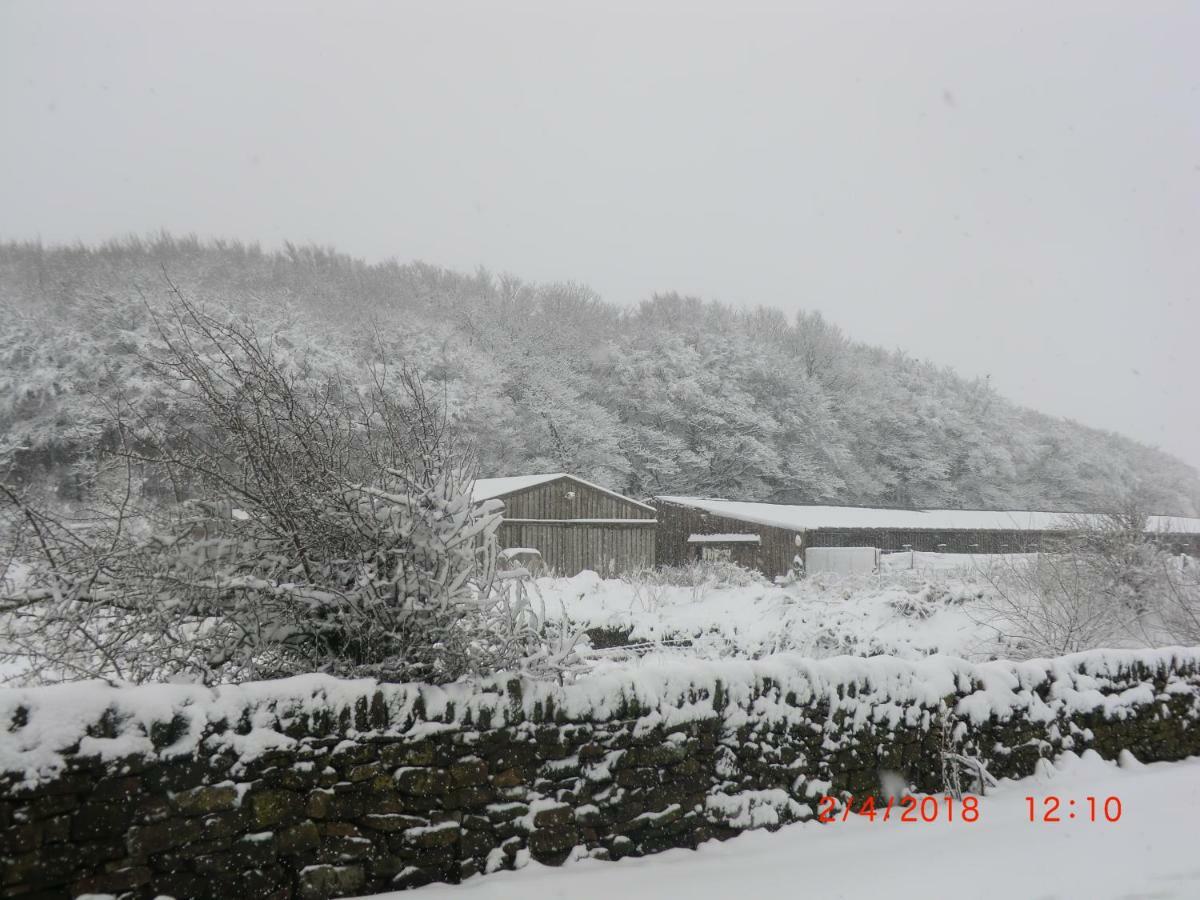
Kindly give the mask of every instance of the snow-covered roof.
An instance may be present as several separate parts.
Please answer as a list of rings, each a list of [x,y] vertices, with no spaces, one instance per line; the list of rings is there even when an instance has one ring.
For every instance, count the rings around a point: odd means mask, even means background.
[[[654,507],[623,495],[597,484],[567,473],[558,472],[533,475],[515,476],[476,479],[472,492],[472,499],[476,502],[503,496],[559,479],[565,478],[615,498],[632,504],[649,511],[655,511]]]
[[[529,556],[534,556],[541,557],[541,552],[535,548],[506,548],[500,550],[498,555],[501,559],[508,560],[522,555]]]
[[[472,499],[476,502],[505,495],[529,488],[564,477],[565,473],[549,473],[535,475],[513,476],[476,479],[472,492]]]
[[[903,509],[777,504],[680,496],[661,496],[655,499],[699,509],[719,516],[767,526],[794,530],[831,529],[887,529],[910,530],[930,529],[976,531],[1000,530],[1047,531],[1066,528],[1074,514],[1057,512],[993,510],[933,509]],[[1148,532],[1200,533],[1200,518],[1151,516],[1148,523]]]
[[[755,534],[741,534],[727,533],[725,534],[691,534],[688,539],[688,543],[760,543],[761,539],[759,535]]]

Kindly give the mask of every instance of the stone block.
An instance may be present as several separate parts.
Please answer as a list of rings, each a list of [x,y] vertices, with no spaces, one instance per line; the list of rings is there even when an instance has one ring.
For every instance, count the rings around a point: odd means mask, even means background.
[[[254,826],[260,828],[293,824],[306,818],[306,802],[303,796],[294,792],[279,790],[251,793],[248,799]]]
[[[405,794],[422,797],[438,796],[446,793],[448,786],[448,773],[444,769],[409,767],[403,767],[396,770],[394,777],[396,789]]]
[[[461,854],[465,857],[484,857],[497,846],[497,840],[491,831],[472,831],[463,831],[460,838]]]
[[[534,824],[536,828],[551,828],[571,825],[574,821],[574,810],[569,806],[563,804],[555,807],[539,809],[534,815]]]
[[[412,828],[429,824],[425,819],[415,816],[395,813],[391,814],[372,814],[366,815],[360,820],[364,826],[373,830],[387,833],[403,831]]]
[[[277,846],[279,854],[288,855],[298,855],[315,850],[320,845],[320,836],[316,824],[309,819],[284,830],[277,835]]]
[[[9,857],[24,854],[40,846],[43,838],[44,828],[42,822],[32,821],[15,823],[6,828],[0,835],[0,853]]]
[[[540,861],[553,863],[561,861],[561,856],[571,850],[579,841],[579,835],[575,827],[556,827],[538,829],[529,834],[528,845],[531,855]]]
[[[238,804],[238,791],[232,784],[213,786],[202,786],[173,794],[171,799],[177,811],[184,815],[202,815],[234,809]]]
[[[365,869],[360,865],[337,866],[331,865],[314,865],[303,868],[299,874],[297,884],[297,900],[328,900],[353,894],[365,885]]]
[[[380,761],[387,767],[420,766],[429,766],[433,764],[435,759],[435,753],[433,745],[429,743],[419,743],[417,744],[393,744],[383,747],[379,754]]]
[[[74,882],[72,886],[72,894],[112,894],[131,890],[150,883],[154,873],[146,866],[131,866],[117,869],[113,871],[88,876]]]
[[[196,856],[194,863],[196,871],[207,874],[218,874],[228,872],[238,872],[251,869],[260,869],[271,865],[276,859],[276,841],[273,834],[266,833],[262,835],[250,835],[232,843],[228,851]]]
[[[524,783],[524,777],[518,769],[514,768],[507,768],[492,777],[492,783],[498,787],[515,787]]]
[[[392,878],[392,886],[401,890],[419,887],[430,884],[438,880],[437,873],[431,872],[425,869],[410,865],[408,865]]]
[[[152,824],[132,827],[127,833],[126,844],[131,855],[140,856],[156,853],[202,839],[204,830],[202,821],[189,817],[188,819],[170,819]]]
[[[446,796],[442,802],[447,809],[481,809],[495,801],[495,791],[487,784],[477,784],[456,789]]]
[[[455,787],[484,784],[487,780],[489,771],[487,763],[480,758],[462,760],[451,765],[448,770],[451,782]]]
[[[380,761],[375,761],[354,766],[348,770],[346,777],[349,782],[355,783],[372,779],[379,775],[384,774],[387,767]]]
[[[405,844],[418,848],[431,849],[454,846],[458,841],[461,831],[460,826],[454,822],[446,822],[441,824],[414,828],[406,830],[402,836]]]
[[[89,799],[95,801],[127,802],[143,793],[142,779],[137,776],[107,776],[101,778],[88,788]]]
[[[71,817],[71,835],[73,840],[80,842],[120,836],[124,834],[134,820],[134,811],[128,804],[95,802],[89,800],[79,807]]]

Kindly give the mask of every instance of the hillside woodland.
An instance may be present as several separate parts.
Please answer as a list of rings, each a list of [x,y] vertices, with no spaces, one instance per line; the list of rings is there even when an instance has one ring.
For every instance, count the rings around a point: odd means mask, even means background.
[[[289,246],[276,253],[241,243],[161,236],[88,247],[49,247],[28,243],[0,245],[0,468],[8,481],[48,491],[66,503],[86,500],[114,435],[114,410],[145,426],[169,415],[171,400],[148,363],[162,349],[154,312],[169,301],[173,284],[184,297],[223,317],[249,319],[303,379],[369,381],[372,365],[403,366],[417,373],[459,437],[473,444],[481,475],[566,470],[635,496],[681,493],[793,502],[1069,510],[1102,508],[1116,493],[1135,488],[1156,513],[1200,514],[1200,476],[1184,462],[1135,441],[1016,406],[987,385],[898,352],[856,343],[817,313],[738,308],[675,294],[656,295],[631,308],[617,307],[577,283],[536,285],[505,275],[457,273],[426,264],[366,263],[325,248]]]

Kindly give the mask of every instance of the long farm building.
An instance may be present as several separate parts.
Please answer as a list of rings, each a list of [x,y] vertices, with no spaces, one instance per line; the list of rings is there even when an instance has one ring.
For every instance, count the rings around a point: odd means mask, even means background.
[[[655,561],[660,565],[680,565],[696,559],[726,559],[772,576],[787,573],[798,553],[809,547],[871,547],[886,551],[908,550],[956,553],[1006,553],[1035,552],[1056,539],[1062,539],[1073,533],[1079,521],[1077,514],[1029,511],[939,509],[901,509],[777,504],[679,496],[661,496],[654,499],[659,520]],[[1200,553],[1200,518],[1151,516],[1146,531],[1166,547],[1179,552]]]

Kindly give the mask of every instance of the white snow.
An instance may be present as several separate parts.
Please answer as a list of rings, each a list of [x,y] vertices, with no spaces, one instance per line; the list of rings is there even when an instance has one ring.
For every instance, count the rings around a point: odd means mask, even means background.
[[[1065,519],[1073,514],[1058,512],[943,509],[899,509],[805,505],[788,505],[681,496],[662,496],[655,499],[699,509],[720,516],[757,524],[794,530],[878,528],[920,530],[1052,530],[1065,527]],[[1146,529],[1150,532],[1200,533],[1200,518],[1151,516]]]
[[[966,577],[986,571],[993,566],[1024,566],[1037,559],[1037,553],[983,554],[942,553],[915,551],[881,552],[880,561],[881,572],[898,573],[908,570],[922,577],[952,576],[957,575]]]
[[[1068,753],[1031,778],[1005,782],[980,800],[978,822],[903,822],[852,816],[848,822],[792,824],[772,833],[755,830],[726,842],[709,841],[697,851],[679,850],[614,863],[585,859],[554,868],[531,863],[519,870],[472,878],[457,886],[430,885],[418,895],[535,900],[608,897],[636,900],[686,897],[690,900],[727,900],[731,897],[782,900],[808,895],[858,900],[922,900],[933,897],[1009,900],[1016,897],[1049,900],[1144,898],[1191,900],[1200,896],[1200,867],[1195,860],[1196,810],[1200,808],[1200,759],[1143,765],[1124,753],[1121,766],[1104,761],[1088,750],[1081,758]],[[1062,822],[1030,822],[1027,796],[1035,797],[1035,810],[1048,795],[1061,798]],[[1086,814],[1088,797],[1096,797],[1099,808],[1107,797],[1120,797],[1122,812],[1118,822],[1090,821]],[[377,895],[373,900],[402,900],[412,893]],[[1071,798],[1080,812],[1074,821],[1066,818]]]
[[[498,477],[476,479],[472,492],[472,498],[475,502],[499,497],[565,477],[566,473],[546,473],[534,475]]]
[[[558,524],[577,525],[600,524],[633,525],[652,527],[658,524],[655,519],[641,518],[572,518],[566,519],[505,517],[503,521],[511,523],[534,524]]]
[[[646,659],[682,655],[707,658],[738,657],[755,658],[786,650],[817,658],[842,654],[863,655],[883,653],[906,659],[918,659],[936,653],[978,660],[1011,655],[993,630],[982,627],[974,603],[981,592],[993,590],[978,570],[930,572],[928,561],[917,558],[918,569],[848,577],[816,575],[783,587],[761,580],[738,586],[662,584],[638,579],[604,579],[589,570],[569,578],[542,578],[535,582],[551,616],[566,615],[579,626],[630,629],[629,644],[638,644]],[[594,651],[603,658],[624,656],[616,650]]]
[[[540,551],[535,548],[514,547],[502,549],[498,552],[498,558],[506,560],[511,559],[522,555],[527,556],[540,557]]]
[[[498,727],[517,711],[526,719],[549,702],[569,721],[605,721],[622,715],[632,700],[646,713],[635,723],[634,733],[720,716],[727,731],[753,719],[784,724],[796,721],[810,702],[823,701],[831,711],[845,710],[853,722],[870,718],[893,726],[912,725],[923,707],[936,706],[948,695],[973,686],[958,702],[957,714],[977,719],[1018,717],[1045,723],[1067,713],[1102,709],[1106,716],[1123,717],[1134,704],[1151,701],[1154,695],[1142,684],[1119,692],[1134,665],[1164,672],[1196,665],[1200,649],[1179,647],[1137,651],[1097,650],[1046,660],[976,664],[939,655],[910,661],[888,656],[811,659],[788,652],[757,660],[669,658],[597,671],[568,684],[523,679],[519,696],[507,693],[507,676],[442,686],[389,684],[316,675],[212,688],[167,684],[117,688],[91,682],[37,688],[0,690],[0,721],[23,723],[0,731],[0,772],[21,772],[30,783],[53,777],[66,764],[63,755],[86,738],[88,751],[112,758],[133,750],[166,758],[194,752],[202,740],[215,749],[228,745],[245,761],[264,752],[298,743],[282,732],[292,722],[320,708],[335,718],[377,694],[388,709],[389,733],[417,737],[461,728],[461,723],[487,714]],[[152,724],[178,720],[180,734],[171,746],[150,748]],[[246,718],[250,727],[245,735],[221,729],[205,738],[213,724]],[[113,739],[89,738],[87,732],[104,715],[113,726]],[[346,738],[372,736],[349,729]]]
[[[654,511],[654,506],[637,501],[597,484],[567,473],[559,472],[533,475],[486,478],[476,479],[472,492],[472,499],[477,502],[499,497],[560,479],[566,479],[647,510]]]

